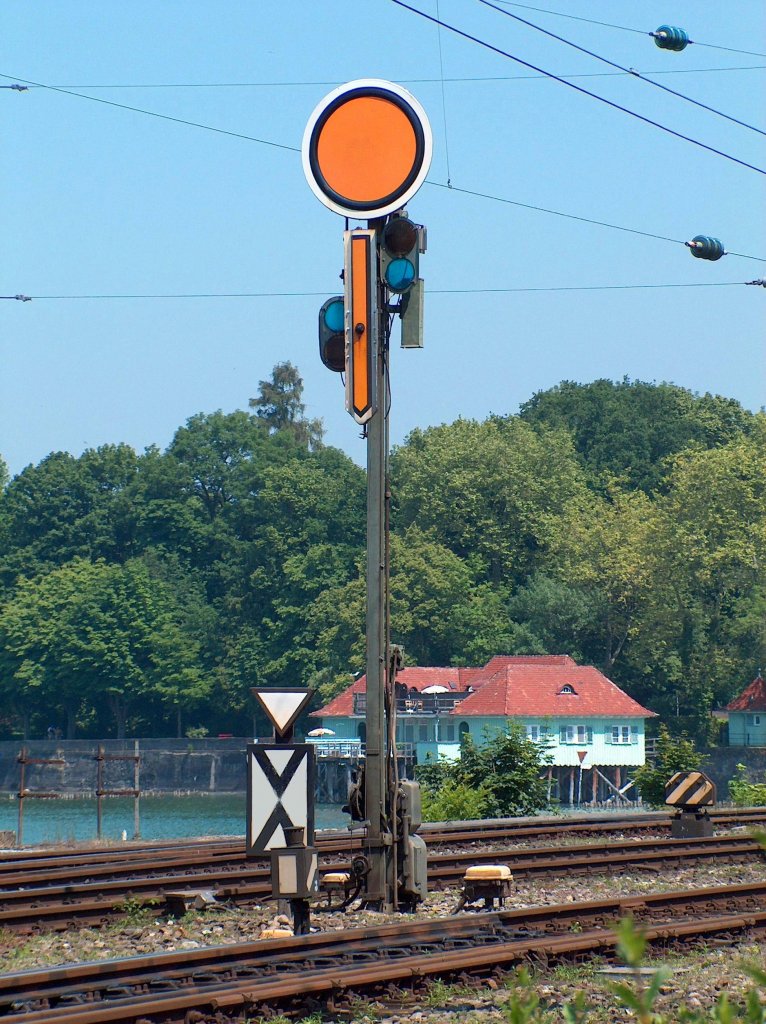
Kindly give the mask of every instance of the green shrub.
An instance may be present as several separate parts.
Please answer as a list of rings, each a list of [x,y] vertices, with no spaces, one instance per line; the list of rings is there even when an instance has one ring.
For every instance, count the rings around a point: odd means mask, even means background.
[[[543,767],[551,759],[542,747],[527,740],[524,730],[512,724],[508,732],[492,736],[481,747],[477,747],[470,737],[464,737],[461,746],[461,757],[457,760],[427,761],[416,769],[416,777],[423,787],[428,814],[436,814],[435,806],[449,808],[451,813],[425,820],[465,820],[473,818],[514,816],[534,813],[547,805],[546,783],[541,777]]]
[[[640,793],[643,801],[653,806],[664,806],[665,785],[675,772],[698,770],[707,758],[695,748],[693,743],[687,736],[673,737],[665,726],[660,726],[657,744],[657,756],[654,764],[646,764],[637,769],[634,775],[634,782]]]
[[[422,816],[424,821],[432,822],[455,821],[480,819],[485,817],[491,794],[486,787],[472,788],[464,782],[434,790],[424,785],[421,790]]]
[[[739,762],[736,767],[737,776],[728,782],[728,786],[731,799],[737,807],[753,807],[766,805],[766,783],[750,783],[746,777],[747,767]]]

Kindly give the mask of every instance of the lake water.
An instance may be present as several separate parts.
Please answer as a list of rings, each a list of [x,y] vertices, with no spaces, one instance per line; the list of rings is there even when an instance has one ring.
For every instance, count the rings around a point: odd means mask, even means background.
[[[140,837],[147,840],[183,838],[201,836],[244,836],[246,819],[246,798],[244,793],[235,795],[147,796],[140,798]],[[97,803],[95,799],[26,799],[24,807],[23,842],[25,846],[48,843],[95,839],[97,835]],[[134,802],[132,798],[113,797],[103,799],[102,839],[120,840],[123,830],[131,840],[134,830]],[[335,805],[316,805],[315,822],[317,828],[345,828],[351,819]],[[0,830],[18,830],[18,801],[14,798],[0,799]]]

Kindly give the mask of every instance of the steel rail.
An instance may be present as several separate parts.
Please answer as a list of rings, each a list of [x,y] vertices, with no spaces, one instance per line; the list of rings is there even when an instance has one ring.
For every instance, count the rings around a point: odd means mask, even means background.
[[[110,851],[74,864],[68,857],[64,860],[15,861],[4,865],[0,861],[0,900],[9,890],[33,888],[65,884],[69,892],[72,885],[111,879],[131,881],[160,874],[189,876],[192,868],[216,876],[220,873],[254,870],[267,863],[267,858],[246,858],[243,845],[205,850],[194,849],[180,853],[164,849],[159,856],[153,856],[150,851],[142,851],[139,857],[126,858],[119,849]],[[463,845],[474,838],[481,839],[485,843],[516,838],[502,830],[491,830],[484,833],[465,833],[459,837],[450,834],[450,843]],[[326,857],[345,851],[346,847],[332,843],[319,843],[320,852]],[[518,852],[531,856],[535,848],[521,847]],[[541,856],[548,857],[551,847],[542,847]],[[635,848],[635,839],[622,841],[630,848]],[[359,851],[361,844],[356,842],[348,848]],[[662,842],[661,838],[650,837],[653,844]],[[615,841],[610,841],[610,849],[616,849]],[[428,837],[431,846],[437,845]],[[478,856],[481,851],[472,851]]]
[[[37,872],[46,877],[55,877],[53,873],[59,869],[70,873],[74,862],[79,872],[88,865],[113,864],[117,853],[120,865],[158,863],[163,860],[170,866],[175,862],[181,867],[192,864],[216,863],[241,856],[245,841],[241,836],[223,839],[203,837],[192,842],[180,841],[171,843],[117,844],[111,847],[80,847],[69,850],[8,850],[0,852],[0,886],[8,886],[7,878],[22,872]],[[429,846],[490,842],[502,840],[511,842],[557,835],[599,836],[603,834],[652,832],[669,828],[673,816],[665,812],[648,812],[617,817],[600,815],[578,817],[509,819],[425,824],[419,829]],[[718,827],[766,823],[766,807],[731,810],[711,810],[711,818]],[[328,854],[362,849],[361,835],[347,835],[335,829],[317,833],[316,846]],[[29,884],[14,881],[9,884]]]
[[[19,973],[0,978],[0,1015],[9,1024],[37,1024],[70,1021],[85,1024],[131,1021],[160,1014],[164,1020],[202,1006],[217,1010],[290,1000],[311,993],[325,996],[347,988],[360,989],[426,977],[476,971],[483,973],[512,966],[530,958],[546,960],[613,951],[616,939],[608,924],[627,914],[647,923],[646,935],[653,944],[705,936],[728,937],[751,927],[766,931],[766,912],[762,908],[766,883],[716,887],[463,916],[444,920],[324,934],[132,958]],[[680,913],[695,913],[701,910],[707,915],[701,920],[678,920]],[[560,932],[575,922],[588,929],[577,934]],[[222,978],[216,971],[239,972],[249,976]],[[670,914],[674,920],[657,922],[658,917]]]
[[[37,872],[20,872],[3,880],[0,890],[0,906],[20,900],[30,901],[62,896],[117,893],[135,895],[142,892],[154,893],[183,882],[187,888],[195,885],[208,888],[239,881],[260,881],[270,877],[270,870],[260,861],[248,860],[242,850],[234,856],[214,863],[203,861],[203,870],[193,873],[194,861],[181,860],[170,865],[162,861],[124,867],[119,863],[90,866],[78,871],[71,866],[66,869],[55,869],[41,875]],[[448,879],[464,865],[499,860],[518,872],[531,873],[533,861],[578,863],[583,856],[597,865],[617,859],[650,859],[656,851],[669,851],[674,858],[688,850],[694,856],[719,853],[758,852],[760,848],[752,837],[724,835],[694,839],[655,839],[640,846],[633,840],[548,847],[525,847],[514,849],[486,849],[454,852],[429,856],[429,871],[440,870]],[[319,867],[325,871],[343,870],[347,865],[341,862],[323,860]]]
[[[419,830],[430,846],[469,841],[485,842],[500,838],[512,840],[560,834],[598,835],[669,828],[673,817],[671,813],[660,811],[623,814],[568,816],[549,818],[512,818],[423,824]],[[72,863],[107,863],[118,850],[121,860],[128,862],[133,859],[166,858],[188,854],[200,858],[207,851],[214,857],[241,850],[245,844],[242,836],[226,837],[202,837],[189,840],[116,843],[112,846],[80,846],[71,849],[31,848],[0,851],[0,874],[14,870],[14,864],[29,867]],[[710,818],[720,827],[766,823],[766,807],[760,808],[710,808]],[[349,835],[349,830],[332,829],[319,831],[316,836],[316,845],[339,851],[359,848],[362,844],[361,834]]]
[[[245,903],[269,899],[271,895],[270,870],[262,866],[247,867],[243,858],[243,866],[234,871],[158,875],[64,884],[0,890],[0,926],[27,932],[68,927],[75,920],[99,925],[123,910],[126,900],[155,901],[158,914],[165,894],[178,888],[212,890],[217,900]],[[712,857],[736,861],[765,857],[761,845],[749,836],[716,836],[697,839],[664,839],[639,843],[633,841],[505,850],[479,850],[431,856],[428,864],[429,886],[439,888],[454,886],[460,882],[467,866],[479,863],[500,863],[508,865],[515,877],[543,877],[547,875],[608,873],[617,870],[656,870],[669,864]],[[348,865],[342,862],[322,862],[320,872],[344,870]]]

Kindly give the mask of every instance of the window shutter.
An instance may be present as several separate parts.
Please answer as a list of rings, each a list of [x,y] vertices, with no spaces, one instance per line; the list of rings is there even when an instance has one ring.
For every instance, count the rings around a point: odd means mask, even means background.
[[[612,731],[613,727],[610,725],[606,725],[604,735],[605,743],[611,745],[613,742],[613,735]]]
[[[638,737],[639,731],[638,726],[631,726],[631,741],[630,739],[631,744],[638,744]]]
[[[587,741],[590,745],[593,741],[593,731],[592,727],[588,727],[587,730]]]
[[[566,726],[560,726],[560,734],[559,738],[561,743],[565,743],[567,735],[566,730]]]

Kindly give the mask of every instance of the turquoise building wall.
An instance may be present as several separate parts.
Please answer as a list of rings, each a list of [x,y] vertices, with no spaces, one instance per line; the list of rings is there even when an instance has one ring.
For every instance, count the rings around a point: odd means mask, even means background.
[[[766,747],[766,712],[759,712],[729,712],[729,746],[743,746]]]
[[[451,757],[459,752],[460,737],[465,731],[480,746],[499,733],[506,731],[511,723],[517,723],[527,731],[537,730],[536,738],[545,744],[556,766],[580,766],[578,751],[586,751],[584,765],[615,766],[639,766],[645,762],[645,723],[643,719],[591,717],[541,718],[524,717],[510,718],[449,715],[445,716],[399,716],[397,724],[397,742],[414,744],[419,763],[438,752]],[[351,717],[326,717],[321,724],[334,731],[336,739],[364,739],[364,719]],[[763,739],[761,745],[766,745],[766,715],[762,715]]]

